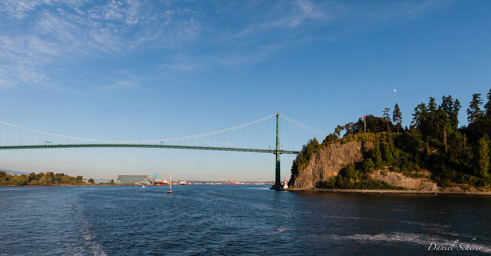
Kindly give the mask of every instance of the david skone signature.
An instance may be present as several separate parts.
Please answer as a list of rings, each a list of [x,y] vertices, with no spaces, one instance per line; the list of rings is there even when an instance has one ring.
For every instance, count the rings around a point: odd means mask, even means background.
[[[468,243],[459,243],[459,239],[455,240],[452,244],[444,245],[439,245],[435,243],[430,243],[430,244],[427,250],[430,251],[454,251],[452,250],[461,251],[480,251],[482,247],[478,245],[474,245],[471,243],[477,240],[476,238],[472,238]]]

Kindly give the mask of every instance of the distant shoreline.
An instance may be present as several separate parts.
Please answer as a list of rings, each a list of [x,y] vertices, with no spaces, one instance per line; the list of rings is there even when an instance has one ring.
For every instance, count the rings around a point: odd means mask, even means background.
[[[73,187],[94,186],[142,186],[142,184],[112,184],[106,183],[108,184],[61,184],[39,185],[0,185],[0,187]],[[270,186],[273,184],[209,184],[198,183],[194,184],[187,184],[185,185],[173,184],[173,186],[180,186],[199,185],[211,185],[232,186]],[[145,184],[147,185],[145,186],[155,186],[153,185]],[[165,185],[161,187],[164,187],[169,185]]]
[[[351,189],[313,189],[293,188],[289,188],[284,191],[301,192],[315,192],[338,193],[348,193],[371,194],[406,194],[429,195],[466,195],[487,196],[491,196],[491,191],[485,192],[487,191],[440,191],[418,190],[373,190]]]
[[[95,186],[140,186],[142,185],[130,184],[52,184],[48,185],[0,185],[0,187],[76,187]]]

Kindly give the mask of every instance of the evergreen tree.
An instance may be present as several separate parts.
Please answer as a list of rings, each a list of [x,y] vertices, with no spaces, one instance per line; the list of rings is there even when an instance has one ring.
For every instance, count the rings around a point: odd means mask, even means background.
[[[427,113],[426,109],[426,105],[424,103],[420,103],[414,110],[413,119],[411,123],[411,126],[414,128],[420,129],[421,131],[421,128],[425,120]]]
[[[372,158],[376,168],[380,167],[382,163],[382,156],[380,148],[380,143],[378,139],[375,139],[374,146],[371,152],[371,158]]]
[[[479,164],[477,172],[477,176],[483,177],[487,177],[488,175],[489,168],[490,162],[490,156],[489,139],[487,135],[484,135],[478,142],[478,147],[479,153],[478,151],[479,157]]]
[[[450,117],[453,126],[456,131],[458,128],[458,114],[461,108],[461,105],[459,100],[457,99],[455,99],[453,111],[451,116]]]
[[[431,113],[435,113],[437,108],[436,102],[435,98],[431,97],[430,98],[428,106],[428,112]]]
[[[387,127],[386,131],[389,132],[389,123],[388,123],[390,120],[390,108],[385,108],[383,112],[383,115],[386,121],[386,127]]]
[[[481,110],[481,106],[483,102],[481,98],[481,94],[477,93],[478,94],[473,94],[473,97],[469,107],[467,110],[468,119],[469,123],[473,123],[477,121],[482,118],[483,114],[483,111]]]
[[[446,114],[448,117],[450,121],[450,125],[453,130],[457,130],[458,126],[458,113],[461,107],[460,103],[457,98],[455,102],[450,94],[449,96],[443,96],[442,99],[442,103],[440,106],[441,109],[445,110]]]
[[[446,141],[447,133],[449,133],[452,129],[451,130],[452,125],[452,121],[451,121],[447,111],[446,111],[443,102],[439,107],[437,111],[433,133],[433,137],[439,139],[444,139],[438,144],[445,145]],[[445,152],[447,151],[445,148]],[[451,111],[453,110],[448,110]]]
[[[381,144],[382,152],[382,158],[385,162],[386,164],[390,164],[392,161],[393,160],[392,155],[392,149],[390,143],[386,142],[385,142]]]
[[[396,125],[397,129],[398,134],[401,127],[402,119],[402,114],[399,107],[397,103],[396,103],[394,107],[393,116],[393,121]]]
[[[368,172],[370,172],[375,169],[375,165],[372,159],[370,158],[366,159],[363,163],[363,171]]]
[[[437,107],[436,103],[435,98],[431,97],[430,98],[428,105],[427,114],[428,114],[427,118],[427,122],[426,127],[427,128],[426,133],[425,135],[429,136],[433,135],[434,129],[435,131],[435,121],[437,113]]]
[[[359,179],[360,172],[356,170],[355,165],[353,164],[349,164],[345,169],[343,174],[345,174],[344,176],[349,179],[351,183],[353,183]]]
[[[314,153],[318,152],[320,147],[318,146],[320,146],[318,140],[317,141],[316,137],[314,137],[311,142],[310,145],[312,146],[313,150]]]
[[[487,94],[487,100],[488,100],[484,108],[485,108],[486,113],[485,113],[487,118],[489,119],[487,120],[491,119],[491,88]]]

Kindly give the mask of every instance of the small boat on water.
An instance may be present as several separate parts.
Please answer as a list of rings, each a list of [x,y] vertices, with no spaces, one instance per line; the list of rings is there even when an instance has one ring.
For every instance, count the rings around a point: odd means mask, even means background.
[[[172,188],[172,181],[171,174],[170,172],[169,187],[167,191],[167,193],[173,193]]]

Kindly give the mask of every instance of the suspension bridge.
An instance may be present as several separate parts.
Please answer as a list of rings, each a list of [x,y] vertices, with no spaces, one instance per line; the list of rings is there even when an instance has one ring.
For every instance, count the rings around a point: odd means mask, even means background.
[[[275,154],[275,183],[272,189],[278,189],[281,187],[280,154],[298,154],[307,140],[313,137],[312,134],[316,135],[327,136],[325,132],[318,130],[279,113],[276,113],[257,120],[225,129],[189,136],[162,139],[142,140],[104,140],[69,136],[37,130],[2,121],[0,123],[2,126],[2,141],[0,141],[0,150],[54,149],[67,148],[157,148],[224,151],[245,152],[266,153]],[[291,141],[292,149],[285,149],[286,145],[280,142],[280,118],[295,128],[290,127],[287,131],[287,136]],[[271,137],[263,136],[269,132],[264,132],[264,129],[275,131],[274,141],[271,141]],[[309,136],[304,134],[299,136],[295,129],[310,132]],[[252,146],[252,138],[256,138],[255,144],[257,147]],[[259,130],[256,126],[260,125]]]

